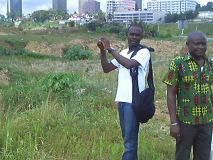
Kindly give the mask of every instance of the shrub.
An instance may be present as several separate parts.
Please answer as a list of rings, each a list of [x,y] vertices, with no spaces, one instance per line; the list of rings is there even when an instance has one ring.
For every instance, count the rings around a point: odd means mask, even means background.
[[[112,33],[117,33],[117,34],[121,32],[122,30],[123,29],[118,26],[112,26],[109,28],[109,32]]]
[[[172,37],[172,33],[170,32],[173,31],[169,28],[166,29],[166,33],[165,37],[167,38],[171,38]]]
[[[86,25],[86,28],[90,31],[97,31],[95,30],[99,27],[102,28],[104,24],[102,23],[104,22],[98,21],[93,21],[89,23]]]
[[[75,26],[75,22],[73,21],[71,21],[68,23],[70,27],[74,27]]]
[[[119,34],[119,38],[123,41],[125,41],[127,37],[125,32],[120,32]]]
[[[14,50],[7,49],[6,47],[0,46],[0,55],[4,55],[8,56],[15,55],[21,55],[25,54],[26,51],[24,49]]]
[[[63,57],[68,59],[71,60],[83,60],[87,59],[92,58],[92,50],[86,50],[82,48],[84,47],[80,46],[74,46],[70,48],[67,52],[67,54]]]
[[[79,75],[77,74],[60,73],[56,73],[58,74],[49,75],[41,80],[40,79],[39,83],[41,86],[42,90],[46,91],[50,91],[50,90],[57,93],[66,92],[72,92],[81,88],[81,86],[83,83],[83,81],[81,80]]]
[[[24,49],[25,48],[27,43],[26,42],[18,41],[5,40],[4,42],[8,43],[9,44],[13,47],[13,49],[17,50]]]

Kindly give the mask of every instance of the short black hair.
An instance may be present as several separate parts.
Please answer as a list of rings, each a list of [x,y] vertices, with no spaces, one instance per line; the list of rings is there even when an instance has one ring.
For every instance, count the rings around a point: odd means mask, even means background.
[[[143,34],[143,29],[142,25],[141,25],[137,23],[133,23],[135,24],[131,24],[128,28],[128,32],[129,34],[129,29],[132,27],[137,27],[141,29],[142,31],[141,33]]]

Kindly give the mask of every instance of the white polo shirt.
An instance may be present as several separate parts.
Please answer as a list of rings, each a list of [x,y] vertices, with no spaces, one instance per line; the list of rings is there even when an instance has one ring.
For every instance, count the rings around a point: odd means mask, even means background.
[[[123,66],[115,59],[114,59],[110,62],[114,65],[119,69],[118,79],[118,83],[117,92],[115,100],[117,102],[123,102],[132,103],[132,78],[130,74],[130,69],[127,69]],[[140,64],[138,67],[138,80],[139,90],[140,92],[144,90],[146,86],[145,87],[146,82],[145,78],[146,78],[147,71],[149,66],[150,53],[148,49],[142,49],[137,52],[137,54],[131,59],[133,59],[140,63]],[[131,56],[133,52],[132,52],[128,54],[129,49],[125,49],[120,52],[121,53],[119,54],[128,59],[130,59]]]

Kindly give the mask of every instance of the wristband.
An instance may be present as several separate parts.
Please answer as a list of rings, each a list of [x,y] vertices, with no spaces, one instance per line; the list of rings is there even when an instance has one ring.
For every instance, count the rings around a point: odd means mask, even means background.
[[[177,123],[173,123],[169,125],[174,126],[178,125],[178,123]]]
[[[109,48],[108,51],[110,53],[113,51],[117,51],[113,48]]]

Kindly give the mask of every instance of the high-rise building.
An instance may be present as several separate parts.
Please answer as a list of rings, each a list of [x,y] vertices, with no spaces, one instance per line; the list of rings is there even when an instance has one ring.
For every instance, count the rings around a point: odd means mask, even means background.
[[[142,10],[142,0],[135,0],[136,4],[136,10]]]
[[[52,0],[52,6],[53,10],[67,10],[67,0]]]
[[[112,16],[114,12],[120,12],[131,11],[135,11],[135,3],[137,3],[133,0],[108,0],[107,3],[107,15],[112,14]]]
[[[193,12],[196,8],[196,0],[148,0],[147,3],[147,8],[148,10],[157,11],[163,11],[173,13],[182,13],[186,11],[192,10]]]
[[[87,0],[79,0],[79,7],[78,12],[80,13],[84,13],[85,11],[85,3],[89,1]]]
[[[95,12],[96,13],[100,11],[100,2],[98,2],[93,0],[89,0],[89,1],[85,3],[85,12],[90,12],[88,13],[92,12]]]
[[[7,3],[8,7],[7,5],[7,12],[10,13],[8,12],[13,13],[17,14],[16,15],[16,16],[20,16],[21,18],[22,14],[22,0],[9,0],[11,1],[8,0]]]

